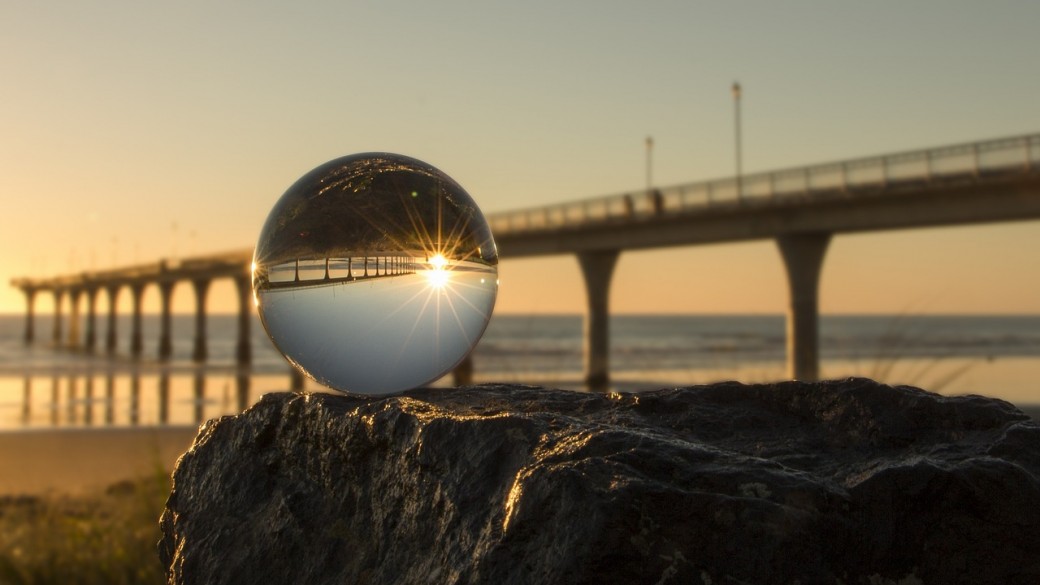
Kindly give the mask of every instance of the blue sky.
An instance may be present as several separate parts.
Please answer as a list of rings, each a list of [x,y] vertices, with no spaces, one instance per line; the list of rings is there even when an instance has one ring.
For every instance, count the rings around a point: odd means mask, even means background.
[[[390,150],[428,161],[455,177],[488,212],[624,191],[644,185],[646,135],[654,136],[653,181],[662,185],[731,175],[734,169],[732,81],[743,84],[744,170],[753,171],[1040,131],[1040,76],[1032,75],[1040,50],[1035,34],[1040,4],[1023,2],[437,2],[99,2],[7,2],[0,6],[0,71],[4,72],[4,108],[0,109],[1,281],[251,246],[271,205],[296,178],[326,160],[358,151]],[[828,254],[821,287],[822,308],[834,312],[1040,312],[1040,221],[1018,224],[837,237]],[[622,255],[612,299],[614,310],[628,312],[781,311],[786,301],[782,265],[770,241]],[[503,262],[500,310],[578,312],[583,303],[576,261],[561,257]],[[0,312],[22,311],[21,294],[0,286]],[[190,293],[176,301],[190,311]]]

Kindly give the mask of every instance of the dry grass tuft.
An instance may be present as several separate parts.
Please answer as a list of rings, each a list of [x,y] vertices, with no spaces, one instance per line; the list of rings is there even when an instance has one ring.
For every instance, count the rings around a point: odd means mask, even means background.
[[[103,493],[80,497],[62,496],[25,496],[0,498],[0,585],[98,584],[127,585],[165,583],[165,576],[156,551],[159,534],[158,520],[170,488],[170,480],[167,472],[157,471],[153,476],[113,485]]]

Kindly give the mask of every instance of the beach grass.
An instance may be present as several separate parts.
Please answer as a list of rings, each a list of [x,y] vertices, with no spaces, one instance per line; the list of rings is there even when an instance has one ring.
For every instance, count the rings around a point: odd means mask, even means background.
[[[102,492],[84,495],[7,496],[0,498],[0,585],[99,584],[126,585],[165,583],[165,576],[155,548],[160,537],[158,519],[170,490],[170,475],[165,471],[157,470],[153,475],[112,485]]]

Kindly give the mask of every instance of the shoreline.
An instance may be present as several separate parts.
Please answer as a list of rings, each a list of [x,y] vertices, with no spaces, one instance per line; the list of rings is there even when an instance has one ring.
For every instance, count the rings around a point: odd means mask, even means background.
[[[190,424],[160,427],[108,427],[7,430],[0,431],[0,496],[42,495],[55,494],[72,495],[105,489],[121,481],[138,479],[159,473],[170,474],[179,458],[191,445],[199,428]]]

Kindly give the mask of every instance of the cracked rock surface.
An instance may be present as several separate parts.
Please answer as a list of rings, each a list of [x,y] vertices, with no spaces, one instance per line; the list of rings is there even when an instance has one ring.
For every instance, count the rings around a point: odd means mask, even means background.
[[[421,389],[382,399],[320,394],[271,394],[241,415],[208,422],[178,464],[161,527],[160,555],[171,583],[618,584],[645,583],[1040,583],[1040,425],[1006,402],[980,397],[945,398],[910,387],[889,387],[862,378],[824,382],[747,385],[732,383],[622,394],[592,394],[513,385],[488,385],[449,389]]]

